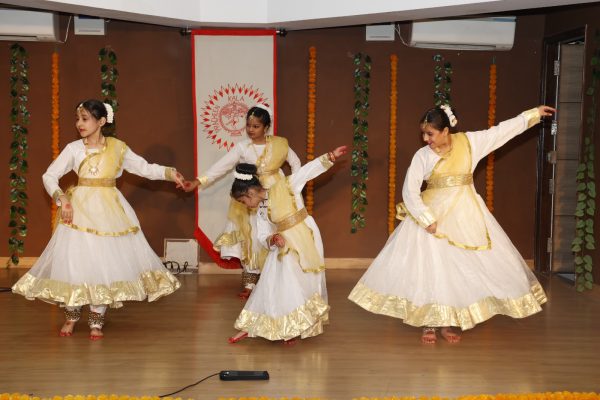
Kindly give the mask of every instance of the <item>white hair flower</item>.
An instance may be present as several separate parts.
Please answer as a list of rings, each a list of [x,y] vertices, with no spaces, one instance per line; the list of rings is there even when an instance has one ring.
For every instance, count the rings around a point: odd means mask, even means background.
[[[253,175],[251,174],[247,174],[239,173],[236,171],[234,171],[233,174],[235,179],[247,181],[251,180],[253,177]]]
[[[443,105],[439,107],[444,111],[444,112],[447,116],[451,127],[455,127],[457,125],[458,121],[456,117],[452,111],[451,107],[448,105]]]
[[[104,106],[107,112],[107,118],[106,116],[107,123],[113,123],[114,119],[114,112],[113,108],[110,104],[106,103],[103,103]]]

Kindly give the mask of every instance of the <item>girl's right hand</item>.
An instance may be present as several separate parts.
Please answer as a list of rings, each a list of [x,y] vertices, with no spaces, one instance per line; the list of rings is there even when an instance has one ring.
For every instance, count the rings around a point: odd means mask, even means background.
[[[434,223],[425,228],[427,232],[431,234],[435,234],[437,229],[437,222],[434,222]]]
[[[67,196],[63,195],[62,194],[59,198],[61,205],[61,220],[65,223],[69,224],[72,223],[73,219],[73,208]]]

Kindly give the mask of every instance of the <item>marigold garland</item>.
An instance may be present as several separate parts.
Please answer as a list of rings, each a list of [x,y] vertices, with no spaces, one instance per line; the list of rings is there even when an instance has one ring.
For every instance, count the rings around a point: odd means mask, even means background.
[[[394,54],[390,56],[390,121],[389,144],[389,159],[388,182],[388,234],[392,233],[395,227],[396,205],[395,197],[396,191],[396,142],[397,120],[397,56]]]
[[[54,51],[52,55],[51,96],[51,104],[52,108],[51,117],[51,122],[52,140],[51,144],[52,152],[52,158],[53,160],[57,158],[59,154],[59,99],[59,57],[58,52]],[[51,216],[51,223],[53,226],[56,216],[57,208],[56,204],[52,201]]]
[[[310,46],[309,51],[308,80],[308,95],[307,118],[307,137],[306,158],[308,162],[314,159],[315,131],[316,95],[316,56],[317,54],[315,46]],[[314,197],[314,184],[312,180],[306,184],[306,197],[305,206],[309,214],[313,215]]]
[[[488,118],[488,127],[491,127],[495,125],[496,117],[496,99],[497,77],[497,68],[495,62],[490,65],[489,84],[489,95]],[[494,212],[494,167],[495,155],[493,151],[487,156],[486,169],[486,205],[490,212]]]

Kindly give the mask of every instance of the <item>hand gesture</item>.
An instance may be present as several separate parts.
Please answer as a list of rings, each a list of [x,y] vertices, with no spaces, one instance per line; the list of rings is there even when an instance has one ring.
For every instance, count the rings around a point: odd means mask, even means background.
[[[427,232],[431,234],[435,234],[437,229],[437,222],[434,222],[434,223],[425,228]]]
[[[557,111],[556,110],[556,109],[545,105],[541,105],[537,107],[539,113],[541,117],[550,116]]]
[[[270,239],[270,244],[280,248],[283,248],[285,245],[285,238],[281,235],[277,233],[273,235],[272,235]]]
[[[184,185],[185,179],[181,173],[177,171],[176,171],[174,176],[174,180],[176,184],[176,188],[180,188],[183,189]]]
[[[180,188],[184,190],[186,192],[190,192],[196,189],[200,184],[200,183],[197,179],[193,181],[187,181],[183,182],[183,184]]]
[[[333,154],[336,159],[342,156],[348,152],[348,146],[344,146],[346,145],[338,147],[332,151]]]
[[[67,196],[62,194],[59,198],[61,206],[61,219],[64,223],[71,224],[73,220],[73,208]]]

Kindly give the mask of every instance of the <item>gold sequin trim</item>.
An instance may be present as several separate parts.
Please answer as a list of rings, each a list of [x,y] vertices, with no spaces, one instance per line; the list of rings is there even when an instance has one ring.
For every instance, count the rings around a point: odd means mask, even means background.
[[[203,177],[198,177],[196,178],[200,183],[201,186],[206,186],[209,182],[209,178],[206,176],[201,176]]]
[[[451,187],[467,185],[473,184],[473,174],[461,174],[459,175],[453,175],[447,176],[431,179],[427,181],[427,189],[434,189]]]
[[[52,197],[54,202],[57,203],[60,196],[64,195],[64,193],[61,189],[57,189],[53,194]]]
[[[534,126],[538,123],[540,122],[540,118],[541,118],[539,111],[536,107],[532,109],[528,110],[521,113],[526,119],[527,121],[527,127],[530,128]]]
[[[278,222],[275,223],[278,232],[282,232],[293,227],[294,226],[302,222],[308,215],[306,208],[302,208],[291,215]]]
[[[112,178],[80,178],[79,177],[77,186],[98,187],[115,187],[116,185],[116,179]]]
[[[74,224],[65,223],[61,219],[60,223],[70,228],[84,232],[94,234],[99,236],[114,237],[123,236],[134,233],[136,233],[141,229],[137,226],[134,226],[123,231],[117,232],[110,232],[100,231],[96,229],[90,228],[80,227]]]
[[[262,337],[269,340],[289,340],[298,337],[305,338],[315,336],[323,332],[323,325],[328,323],[328,312],[330,307],[327,303],[319,294],[316,293],[302,305],[286,315],[278,317],[272,317],[265,314],[260,314],[244,309],[238,317],[235,323],[235,328],[248,333],[249,337]]]
[[[319,159],[322,164],[324,168],[328,169],[332,167],[334,164],[329,158],[328,154],[327,153],[320,156]]]
[[[165,180],[173,182],[174,180],[175,182],[175,177],[177,172],[175,168],[171,167],[166,167],[165,170]]]
[[[359,282],[352,291],[348,298],[355,303],[370,312],[402,319],[404,323],[417,327],[437,327],[456,326],[464,330],[473,328],[477,324],[485,321],[498,314],[504,315],[514,318],[524,318],[541,311],[541,305],[547,301],[545,293],[539,282],[534,283],[527,294],[515,299],[502,299],[494,297],[487,297],[465,307],[457,307],[433,303],[421,305],[416,305],[407,299],[379,293]]]

